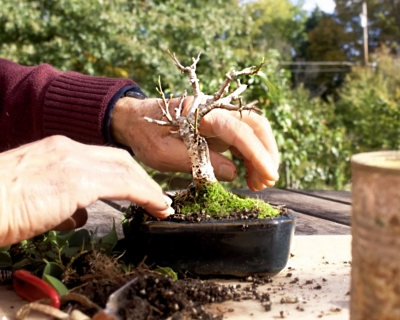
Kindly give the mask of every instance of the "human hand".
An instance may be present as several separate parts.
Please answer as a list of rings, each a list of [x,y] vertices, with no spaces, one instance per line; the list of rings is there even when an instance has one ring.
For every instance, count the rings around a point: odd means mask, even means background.
[[[0,154],[0,246],[14,243],[56,228],[65,230],[82,226],[86,222],[87,213],[84,208],[99,199],[125,199],[136,203],[144,208],[152,215],[158,218],[164,218],[173,212],[159,185],[150,178],[140,165],[136,163],[127,152],[116,148],[84,145],[61,136],[53,136]]]
[[[266,118],[251,112],[243,112],[241,116],[239,112],[215,109],[203,118],[199,132],[207,138],[210,149],[210,157],[217,179],[230,182],[236,178],[237,170],[233,162],[220,153],[229,149],[234,155],[243,159],[248,171],[247,183],[252,190],[261,190],[268,186],[273,186],[278,178],[279,155],[277,145],[270,124]],[[145,117],[161,120],[162,114],[159,105],[161,99],[153,99],[139,100],[128,98],[121,98],[117,103],[112,114],[111,123],[111,128],[114,139],[120,143],[131,147],[137,158],[147,165],[160,171],[185,172],[191,172],[191,166],[186,147],[180,139],[170,133],[173,128],[162,126],[146,121]],[[170,113],[174,115],[174,110],[179,104],[179,98],[170,100]],[[183,115],[190,105],[192,100],[191,96],[185,101]]]

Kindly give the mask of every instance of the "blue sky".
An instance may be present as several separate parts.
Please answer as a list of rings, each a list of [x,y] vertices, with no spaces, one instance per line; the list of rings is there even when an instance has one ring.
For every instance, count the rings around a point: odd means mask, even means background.
[[[321,10],[327,12],[327,13],[331,13],[333,12],[335,8],[335,4],[334,0],[303,0],[304,3],[303,8],[308,11],[313,11],[317,4]],[[298,0],[292,0],[293,3],[297,3],[300,1]]]

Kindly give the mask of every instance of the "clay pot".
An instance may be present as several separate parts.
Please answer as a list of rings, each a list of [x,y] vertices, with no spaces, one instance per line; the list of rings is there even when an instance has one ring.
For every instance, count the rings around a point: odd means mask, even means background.
[[[294,212],[290,210],[288,215],[271,219],[237,220],[219,220],[203,221],[199,223],[154,221],[141,223],[135,226],[131,225],[131,246],[135,262],[140,261],[146,256],[146,263],[154,263],[159,266],[172,268],[176,272],[184,273],[188,272],[197,275],[227,276],[274,275],[278,273],[286,266],[290,253],[290,246],[294,231],[295,223]]]
[[[385,151],[359,154],[352,157],[351,161],[353,178],[352,193],[352,260],[351,285],[351,302],[350,315],[352,320],[359,319],[400,319],[400,151]]]

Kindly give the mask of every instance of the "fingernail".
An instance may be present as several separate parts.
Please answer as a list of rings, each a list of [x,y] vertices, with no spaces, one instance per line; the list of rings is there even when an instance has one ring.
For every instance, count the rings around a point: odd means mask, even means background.
[[[172,200],[168,195],[164,194],[163,196],[164,196],[165,201],[168,206],[171,206],[172,202]]]
[[[280,180],[279,179],[279,175],[278,171],[276,171],[272,173],[271,177],[273,180],[274,181]]]
[[[172,207],[170,207],[164,211],[167,216],[172,215],[176,212],[175,211]]]
[[[235,168],[233,166],[225,164],[221,164],[221,165],[217,167],[216,174],[219,180],[228,181],[233,181],[236,177],[237,173]]]

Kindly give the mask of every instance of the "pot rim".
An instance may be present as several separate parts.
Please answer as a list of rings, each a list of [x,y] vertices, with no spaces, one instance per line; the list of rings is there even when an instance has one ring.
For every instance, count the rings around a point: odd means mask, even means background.
[[[256,219],[246,219],[224,220],[204,220],[197,223],[190,222],[184,221],[147,221],[143,222],[143,225],[151,226],[164,227],[174,227],[181,226],[181,228],[202,227],[206,228],[213,224],[218,224],[219,226],[232,225],[254,225],[271,224],[273,225],[285,223],[290,223],[294,222],[295,218],[295,213],[292,209],[288,209],[288,215],[284,216],[280,216],[272,218]]]
[[[359,170],[379,172],[392,174],[396,174],[400,175],[400,167],[389,164],[393,161],[400,162],[400,150],[389,150],[387,151],[383,151],[367,152],[356,154],[351,157],[351,165],[353,170]],[[383,165],[381,164],[387,161],[387,165]]]

